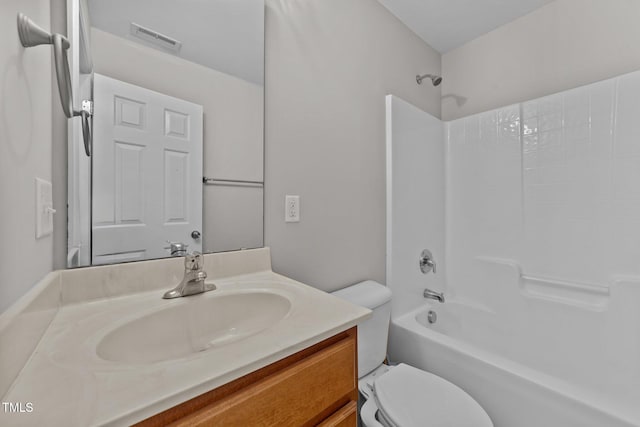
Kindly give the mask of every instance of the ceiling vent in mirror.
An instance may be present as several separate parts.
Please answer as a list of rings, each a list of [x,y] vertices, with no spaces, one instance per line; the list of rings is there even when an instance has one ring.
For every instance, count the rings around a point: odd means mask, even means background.
[[[154,45],[170,51],[176,53],[180,50],[182,43],[179,41],[153,30],[132,22],[130,28],[131,35]]]

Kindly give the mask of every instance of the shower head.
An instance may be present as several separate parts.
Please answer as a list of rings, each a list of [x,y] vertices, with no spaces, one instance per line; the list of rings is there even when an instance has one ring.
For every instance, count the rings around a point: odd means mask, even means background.
[[[442,77],[440,76],[430,74],[426,74],[421,76],[419,75],[416,76],[416,80],[418,84],[422,84],[423,79],[428,78],[432,79],[431,80],[433,85],[436,86],[440,85],[442,81]]]

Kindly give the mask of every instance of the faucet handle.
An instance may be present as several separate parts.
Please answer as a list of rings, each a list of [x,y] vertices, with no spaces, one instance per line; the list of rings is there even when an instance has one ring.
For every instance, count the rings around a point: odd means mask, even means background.
[[[196,271],[202,270],[204,265],[202,253],[196,251],[191,254],[187,254],[185,257],[185,270],[189,270]]]
[[[436,262],[434,261],[432,253],[428,249],[424,249],[420,255],[419,262],[420,269],[425,275],[431,271],[435,274],[436,272]]]
[[[432,268],[432,271],[435,275],[436,273],[436,262],[431,259],[426,261],[426,265]]]

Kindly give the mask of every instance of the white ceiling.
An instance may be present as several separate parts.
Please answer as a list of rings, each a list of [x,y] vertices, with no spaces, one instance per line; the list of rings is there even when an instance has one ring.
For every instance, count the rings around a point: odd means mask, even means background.
[[[444,53],[462,45],[471,40],[518,18],[554,0],[378,0],[389,10],[428,44],[440,52]]]
[[[133,22],[177,40],[183,44],[177,55],[185,59],[258,84],[263,85],[264,39],[264,0],[88,0],[89,13],[92,26],[124,38],[145,44],[145,42],[130,35],[130,24]]]

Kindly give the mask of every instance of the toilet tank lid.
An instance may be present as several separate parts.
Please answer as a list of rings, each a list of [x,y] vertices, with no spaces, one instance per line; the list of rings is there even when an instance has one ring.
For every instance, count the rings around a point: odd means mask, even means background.
[[[393,293],[386,286],[371,280],[367,280],[339,290],[332,292],[333,295],[357,305],[371,309],[378,307],[390,301]]]

